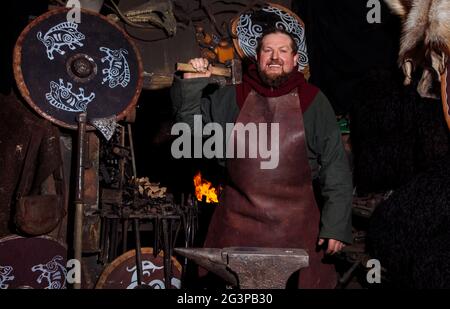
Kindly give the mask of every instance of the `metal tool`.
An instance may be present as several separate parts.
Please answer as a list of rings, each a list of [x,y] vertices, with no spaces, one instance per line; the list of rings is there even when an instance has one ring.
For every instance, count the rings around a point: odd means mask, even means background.
[[[74,242],[74,258],[81,263],[82,257],[82,233],[84,204],[84,176],[85,162],[84,158],[86,146],[86,113],[81,113],[78,117],[79,122],[77,154],[76,169],[75,205]],[[81,285],[81,281],[73,284],[74,289],[80,289]]]
[[[238,247],[229,247],[224,249],[208,248],[175,248],[175,252],[192,260],[200,266],[205,268],[219,276],[232,285],[237,286],[242,289],[284,289],[290,276],[295,272],[302,268],[309,266],[309,257],[305,250],[301,249],[287,248]]]

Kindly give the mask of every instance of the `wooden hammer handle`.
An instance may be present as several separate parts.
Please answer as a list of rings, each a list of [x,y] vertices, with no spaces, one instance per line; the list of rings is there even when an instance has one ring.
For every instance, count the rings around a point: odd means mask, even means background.
[[[231,70],[230,68],[226,68],[211,66],[210,64],[209,69],[213,75],[229,77],[231,77]],[[177,68],[176,66],[177,71],[194,73],[198,73],[193,67],[191,64],[183,63],[177,63]]]

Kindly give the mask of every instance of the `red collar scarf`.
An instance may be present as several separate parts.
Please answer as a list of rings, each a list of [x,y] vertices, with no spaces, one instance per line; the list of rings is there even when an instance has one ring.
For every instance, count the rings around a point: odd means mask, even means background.
[[[279,87],[273,89],[263,84],[263,83],[259,76],[257,69],[256,64],[251,64],[248,68],[247,72],[243,74],[243,79],[241,84],[237,85],[236,91],[237,103],[241,110],[249,93],[253,89],[259,94],[266,97],[278,97],[289,93],[297,87],[302,111],[305,112],[317,94],[319,90],[318,88],[307,83],[302,73],[298,71],[294,68],[294,73],[290,76],[288,80]]]

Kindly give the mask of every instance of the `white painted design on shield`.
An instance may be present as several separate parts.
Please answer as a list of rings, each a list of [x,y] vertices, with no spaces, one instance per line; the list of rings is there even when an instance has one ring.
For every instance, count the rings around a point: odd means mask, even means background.
[[[37,32],[37,38],[43,43],[46,48],[48,59],[53,60],[54,56],[53,54],[55,51],[61,55],[65,55],[65,51],[60,48],[67,46],[72,50],[76,49],[76,45],[81,47],[84,45],[80,41],[85,39],[85,35],[77,30],[78,24],[71,22],[63,22],[49,29],[43,37],[41,32]]]
[[[58,85],[56,82],[50,81],[50,92],[46,94],[46,98],[49,103],[53,106],[57,108],[65,111],[74,112],[85,112],[89,103],[95,98],[95,93],[92,93],[88,96],[84,96],[84,88],[79,88],[79,93],[77,94],[72,91],[72,85],[69,81],[65,87],[64,82],[61,78]]]
[[[7,289],[9,286],[9,284],[5,284],[8,282],[6,281],[10,281],[14,280],[15,277],[13,275],[9,275],[12,273],[13,269],[11,266],[0,266],[0,289]]]
[[[63,266],[60,262],[64,261],[63,257],[59,255],[55,255],[53,259],[45,264],[39,264],[32,267],[31,270],[34,272],[38,271],[42,273],[39,276],[36,281],[40,284],[45,278],[47,285],[46,289],[66,289],[66,281],[67,271],[64,265]]]
[[[299,56],[298,63],[300,71],[304,69],[308,64],[307,48],[306,43],[304,29],[298,21],[292,16],[284,12],[277,8],[268,6],[262,9],[265,12],[279,15],[280,21],[275,23],[275,27],[282,28],[293,34],[298,46],[298,54]],[[254,58],[256,55],[257,39],[262,36],[263,30],[260,25],[252,25],[251,14],[242,14],[239,19],[236,29],[238,38],[239,45],[247,57]]]
[[[102,73],[105,75],[103,79],[102,84],[109,81],[109,87],[114,88],[119,84],[125,88],[130,81],[130,71],[128,63],[125,57],[128,53],[128,51],[122,48],[117,50],[113,50],[106,47],[99,47],[100,51],[106,52],[106,56],[101,59],[102,64],[103,63],[108,60],[109,68],[102,69]]]
[[[257,40],[262,34],[262,26],[258,25],[259,24],[254,25],[252,24],[251,15],[244,14],[240,16],[239,21],[237,27],[238,38],[240,46],[244,52],[248,57],[255,57],[256,55]]]
[[[142,261],[143,280],[142,284],[146,284],[144,280],[144,277],[150,277],[152,273],[156,271],[164,268],[163,266],[159,267],[154,264],[151,261],[146,260]],[[135,266],[131,268],[126,267],[127,272],[133,272],[131,280],[130,285],[127,286],[127,289],[133,289],[138,286],[137,268]],[[165,289],[165,285],[163,281],[158,279],[154,279],[147,284],[154,289]],[[172,277],[171,280],[171,284],[175,287],[179,289],[181,288],[181,283],[179,279]]]

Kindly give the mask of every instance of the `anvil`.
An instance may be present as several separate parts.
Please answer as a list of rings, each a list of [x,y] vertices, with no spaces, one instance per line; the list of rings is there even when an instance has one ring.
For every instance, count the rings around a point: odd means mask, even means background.
[[[213,248],[174,248],[175,252],[192,260],[200,266],[214,273],[232,285],[237,286],[242,289],[284,289],[290,276],[299,269],[309,266],[309,257],[305,250],[293,248],[274,248],[252,247],[228,247],[223,249]]]

